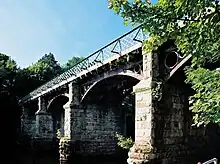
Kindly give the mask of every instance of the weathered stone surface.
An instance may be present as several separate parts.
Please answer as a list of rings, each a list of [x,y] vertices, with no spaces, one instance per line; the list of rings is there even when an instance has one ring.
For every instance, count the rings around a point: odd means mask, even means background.
[[[34,137],[36,132],[36,117],[30,117],[28,114],[28,110],[27,108],[23,106],[22,108],[21,123],[21,129],[22,135],[28,136],[30,138]]]
[[[27,118],[22,118],[21,121],[21,131],[23,135],[27,135],[28,136],[31,138],[35,136],[36,132],[36,120],[35,116],[34,118],[29,117]]]
[[[59,145],[60,160],[60,164],[68,164],[70,160],[73,149],[72,147],[73,145],[71,140],[67,139],[61,139]]]
[[[39,109],[36,113],[36,131],[35,138],[40,138],[46,140],[52,140],[53,136],[53,122],[51,114],[47,112],[46,107],[46,106],[45,102],[43,98],[39,97],[38,101],[38,105]]]
[[[73,114],[73,121],[72,132],[73,130],[72,139],[75,141],[79,141],[79,148],[78,152],[91,155],[92,154],[98,154],[96,155],[105,154],[114,154],[116,151],[117,146],[116,143],[115,133],[117,132],[121,132],[122,131],[120,123],[120,116],[118,116],[117,113],[112,112],[117,110],[111,108],[107,109],[103,109],[103,107],[101,106],[93,105],[89,105],[82,109],[76,110]]]
[[[153,103],[152,98],[153,100],[152,89],[152,82],[153,78],[152,73],[152,64],[155,63],[154,60],[154,54],[150,53],[151,54],[144,54],[143,57],[143,65],[144,77],[145,79],[139,82],[133,89],[135,93],[136,100],[135,119],[135,143],[131,149],[130,148],[129,159],[126,161],[130,164],[142,164],[150,162],[155,157],[154,153],[152,153],[153,148],[152,146],[153,136],[154,138],[153,129]]]
[[[39,114],[40,113],[36,114],[36,133],[35,137],[39,138],[53,140],[51,139],[55,136],[53,136],[53,123],[52,116],[47,113],[41,113]]]

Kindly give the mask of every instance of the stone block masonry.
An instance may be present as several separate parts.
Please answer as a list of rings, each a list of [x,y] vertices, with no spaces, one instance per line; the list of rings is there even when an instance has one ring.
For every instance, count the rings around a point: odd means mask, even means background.
[[[61,144],[60,150],[61,150],[60,160],[62,163],[66,163],[69,161],[68,156],[72,155],[64,153],[67,152],[73,154],[79,154],[88,156],[103,155],[115,155],[117,152],[117,147],[116,132],[122,133],[123,127],[121,123],[121,119],[120,110],[118,106],[113,104],[108,105],[86,104],[80,104],[78,99],[76,95],[78,94],[78,86],[71,85],[70,83],[69,88],[70,88],[69,95],[74,97],[72,98],[70,97],[69,101],[64,106],[65,111],[65,115],[64,120],[65,120],[64,127],[64,136],[66,139],[66,144]],[[61,145],[70,145],[65,148]],[[66,149],[69,150],[62,151]]]
[[[53,129],[53,123],[52,116],[47,113],[37,113],[36,118],[36,133],[35,138],[39,138],[48,140],[52,140],[54,136]]]
[[[133,89],[135,93],[135,105],[136,103],[135,112],[135,143],[132,148],[131,148],[129,153],[129,157],[127,161],[130,164],[140,164],[144,163],[151,162],[151,160],[155,158],[155,153],[153,153],[153,149],[152,145],[154,144],[154,140],[153,138],[154,134],[153,121],[153,97],[152,91],[153,77],[152,75],[156,74],[152,71],[152,67],[154,67],[155,62],[153,61],[157,59],[157,54],[149,53],[151,54],[143,54],[143,68],[144,80],[140,81]]]
[[[35,136],[36,132],[36,118],[34,117],[35,118],[27,117],[22,117],[21,122],[21,129],[22,135],[25,135],[29,138],[31,138]]]
[[[176,163],[180,162],[183,158],[188,156],[191,152],[187,145],[187,138],[189,131],[188,116],[186,116],[188,109],[188,98],[186,93],[186,89],[184,85],[173,84],[168,82],[165,85],[162,91],[162,100],[158,101],[154,99],[154,93],[153,91],[155,82],[157,82],[159,73],[158,70],[159,62],[157,53],[150,53],[148,54],[143,54],[143,60],[144,80],[140,81],[133,89],[135,93],[136,98],[135,103],[136,103],[135,124],[135,142],[134,146],[130,149],[128,162],[129,164],[158,163],[169,164]]]
[[[117,145],[115,135],[116,132],[122,132],[122,128],[120,124],[120,115],[118,115],[117,109],[113,109],[117,107],[107,107],[99,106],[94,104],[92,105],[88,105],[82,109],[74,111],[73,113],[72,130],[73,132],[72,137],[74,141],[78,141],[79,145],[77,152],[82,153],[85,155],[103,155],[112,154],[116,153]]]

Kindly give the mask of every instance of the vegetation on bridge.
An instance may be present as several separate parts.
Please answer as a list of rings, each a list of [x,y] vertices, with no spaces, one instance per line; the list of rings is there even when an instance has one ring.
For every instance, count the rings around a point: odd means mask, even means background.
[[[194,121],[196,125],[205,125],[211,122],[220,122],[220,72],[215,69],[220,66],[220,39],[219,35],[220,31],[220,4],[219,0],[158,0],[155,4],[149,1],[135,0],[130,1],[128,0],[109,0],[109,8],[114,10],[118,14],[124,18],[125,24],[131,24],[134,26],[142,24],[145,31],[149,33],[150,39],[145,41],[145,47],[146,51],[156,50],[161,45],[170,39],[174,40],[176,45],[181,52],[186,55],[191,54],[192,58],[191,66],[186,69],[187,78],[186,82],[191,84],[193,89],[195,90],[195,94],[190,97],[191,108],[194,113]]]

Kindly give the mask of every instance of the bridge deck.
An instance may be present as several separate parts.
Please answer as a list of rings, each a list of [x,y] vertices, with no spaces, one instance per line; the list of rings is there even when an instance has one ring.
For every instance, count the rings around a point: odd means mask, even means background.
[[[142,45],[142,41],[146,39],[147,35],[143,32],[142,26],[138,26],[132,30],[113,41],[90,55],[86,58],[80,62],[78,63],[70,69],[41,86],[36,89],[30,93],[20,100],[21,103],[35,99],[54,90],[82,76],[112,61],[141,47]]]

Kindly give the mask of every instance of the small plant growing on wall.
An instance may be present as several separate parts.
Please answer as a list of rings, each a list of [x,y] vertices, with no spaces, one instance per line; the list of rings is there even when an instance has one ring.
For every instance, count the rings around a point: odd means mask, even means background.
[[[61,139],[63,136],[60,129],[58,129],[56,134],[58,139]]]
[[[123,135],[119,134],[116,132],[116,136],[117,140],[118,140],[117,145],[122,148],[128,150],[133,146],[134,142],[131,138],[132,137],[124,137]]]
[[[58,129],[56,134],[58,139],[59,139],[59,152],[63,159],[64,158],[68,158],[71,153],[70,145],[70,141],[71,142],[69,137],[63,135],[60,129]]]
[[[60,129],[58,129],[56,134],[58,139],[61,141],[69,140],[69,138],[63,135]]]

